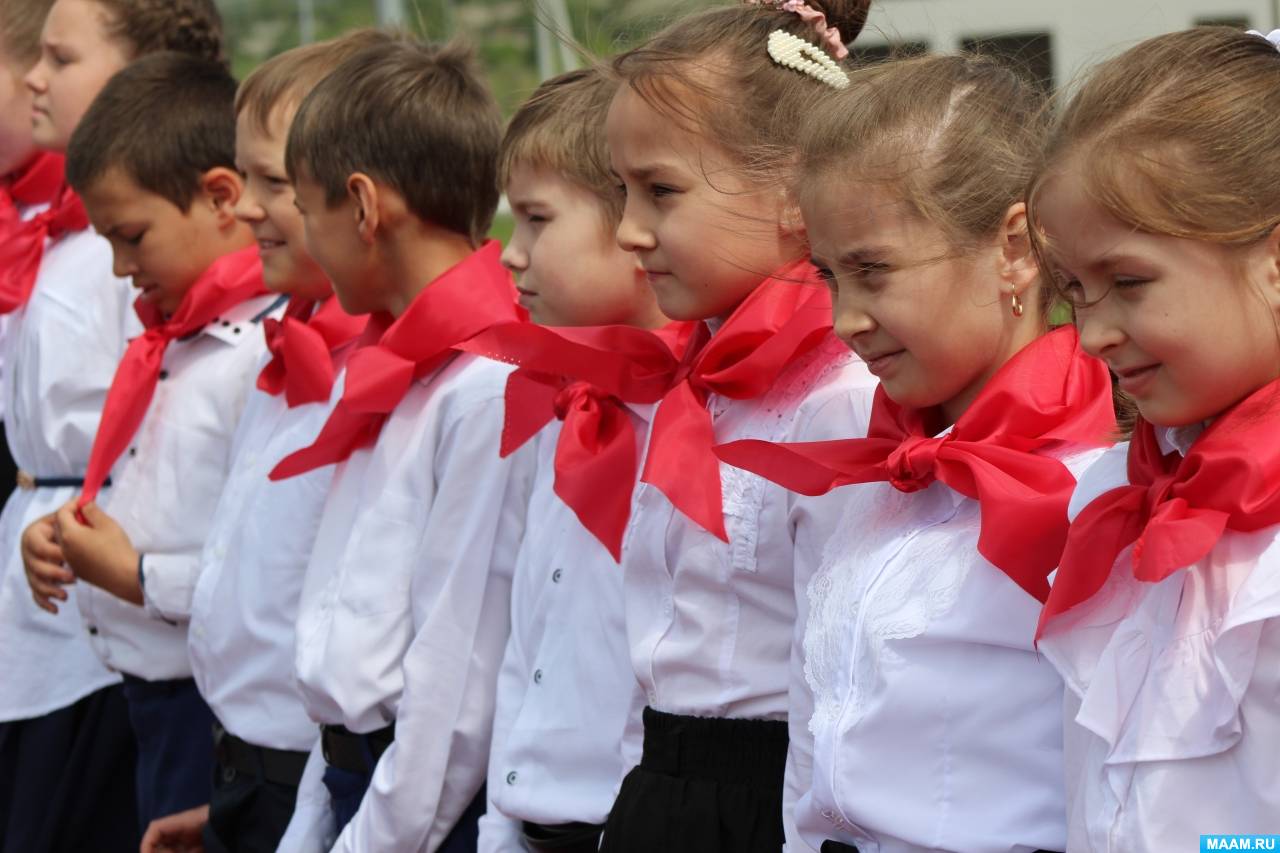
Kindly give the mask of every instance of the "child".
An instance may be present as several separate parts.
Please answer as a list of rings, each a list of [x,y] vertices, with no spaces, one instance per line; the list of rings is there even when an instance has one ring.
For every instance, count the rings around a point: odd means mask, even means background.
[[[299,805],[280,850],[311,849],[339,829],[335,850],[474,850],[490,738],[496,677],[508,630],[510,582],[530,487],[532,457],[523,451],[504,460],[497,457],[507,368],[457,351],[455,345],[496,324],[519,318],[509,274],[500,266],[498,244],[482,242],[497,204],[496,157],[501,130],[497,107],[465,51],[402,40],[352,56],[314,89],[301,105],[290,130],[286,161],[303,218],[307,250],[326,271],[345,310],[373,316],[345,368],[339,402],[314,443],[284,460],[271,475],[284,478],[337,462],[300,600],[297,636],[297,675],[310,716],[322,725],[322,745],[313,750],[299,794]]]
[[[50,176],[47,194],[24,181],[13,184],[22,234],[8,232],[0,245],[0,311],[5,311],[3,396],[9,447],[23,472],[24,487],[9,497],[0,524],[0,683],[5,684],[0,714],[0,833],[6,850],[135,850],[139,834],[132,786],[134,745],[116,675],[97,660],[68,589],[53,581],[70,579],[45,521],[37,547],[43,549],[44,590],[66,606],[59,614],[38,609],[23,571],[20,538],[33,520],[46,519],[80,487],[105,393],[128,338],[138,330],[128,281],[112,275],[109,244],[90,230],[78,201],[61,179],[60,156],[88,104],[111,75],[158,40],[182,42],[186,31],[204,33],[191,47],[219,53],[220,29],[213,3],[99,3],[7,0],[0,5],[5,70],[26,75],[26,94],[14,88],[16,101],[3,112],[27,141],[6,134],[29,153],[32,140],[50,152],[33,173]],[[134,23],[128,32],[116,31],[122,15]]]
[[[787,179],[794,130],[811,96],[848,83],[839,62],[865,19],[866,3],[822,3],[826,16],[812,6],[789,2],[720,8],[688,17],[613,63],[622,83],[606,119],[611,162],[628,196],[616,239],[623,248],[635,252],[664,313],[676,319],[706,321],[715,332],[707,344],[691,351],[654,415],[623,561],[627,627],[634,671],[645,693],[643,758],[625,779],[604,831],[604,851],[778,851],[784,842],[783,807],[790,650],[795,613],[794,574],[817,557],[835,522],[830,501],[799,501],[755,476],[720,468],[711,446],[735,438],[835,437],[866,422],[873,382],[863,366],[830,333],[830,300],[811,266],[801,224],[778,184]]]
[[[1067,848],[1131,853],[1200,849],[1204,833],[1268,834],[1280,824],[1280,798],[1275,757],[1280,737],[1280,462],[1278,442],[1280,269],[1280,53],[1269,39],[1224,28],[1203,28],[1152,38],[1094,69],[1053,128],[1046,164],[1031,190],[1035,222],[1044,229],[1048,259],[1077,307],[1082,344],[1109,364],[1142,416],[1129,444],[1115,447],[1084,474],[1071,503],[1072,529],[1041,624],[1040,649],[1066,679]]]
[[[991,59],[940,55],[882,65],[854,74],[848,89],[817,104],[801,134],[800,200],[816,260],[835,293],[835,330],[880,379],[868,438],[770,448],[744,442],[721,449],[721,457],[809,495],[851,483],[871,483],[837,492],[846,503],[843,519],[807,589],[802,661],[809,691],[796,693],[792,731],[796,767],[812,767],[794,819],[805,843],[820,850],[1064,850],[1059,677],[1033,649],[1034,625],[1067,532],[1066,508],[1076,477],[1116,430],[1107,369],[1081,351],[1073,327],[1047,332],[1051,289],[1040,283],[1027,229],[1023,195],[1043,139],[1042,100],[1035,87]]]
[[[623,773],[621,739],[631,717],[640,714],[623,625],[622,580],[614,560],[622,525],[609,529],[601,511],[618,495],[625,524],[646,422],[603,392],[555,387],[555,408],[566,421],[537,435],[537,471],[512,587],[511,632],[499,677],[488,785],[489,809],[480,825],[480,851],[595,850]],[[513,116],[502,144],[499,172],[516,217],[515,232],[501,259],[516,274],[521,300],[536,323],[553,326],[624,324],[646,329],[665,323],[635,257],[619,248],[613,236],[622,203],[608,170],[603,121],[616,86],[601,69],[587,69],[547,80]],[[535,416],[528,397],[518,396],[519,371],[509,383],[509,425]],[[499,326],[492,334],[498,346],[521,331]]]
[[[332,469],[328,467],[285,482],[271,482],[267,475],[278,459],[313,437],[328,416],[334,378],[365,322],[343,313],[324,274],[305,251],[302,223],[284,165],[288,129],[300,100],[345,58],[388,39],[375,31],[359,31],[344,38],[289,50],[266,61],[244,80],[236,96],[236,163],[246,184],[235,213],[254,230],[267,288],[291,297],[283,322],[265,321],[270,357],[250,394],[233,441],[229,474],[206,540],[192,606],[188,646],[195,682],[218,720],[212,798],[208,806],[153,822],[144,840],[143,851],[202,841],[205,851],[274,851],[291,819],[304,763],[318,737],[293,680],[298,597]]]
[[[93,227],[111,243],[117,273],[131,276],[140,294],[136,307],[146,331],[130,343],[112,381],[90,457],[82,496],[59,509],[54,524],[63,559],[82,582],[77,602],[96,651],[107,666],[122,673],[129,714],[138,742],[138,805],[142,823],[204,802],[211,768],[207,737],[212,720],[194,685],[186,652],[186,624],[210,516],[226,478],[231,437],[263,347],[256,328],[276,300],[264,293],[249,230],[232,215],[242,187],[234,167],[234,81],[220,62],[168,52],[141,58],[111,79],[78,126],[68,148],[68,177],[83,199]],[[100,508],[93,500],[113,467],[114,486]]]

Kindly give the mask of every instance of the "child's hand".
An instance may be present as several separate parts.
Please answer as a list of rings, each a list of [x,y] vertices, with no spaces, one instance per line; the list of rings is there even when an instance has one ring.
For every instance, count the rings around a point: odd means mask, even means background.
[[[143,596],[138,575],[139,555],[122,528],[94,503],[89,503],[80,510],[87,524],[81,522],[77,515],[76,501],[72,499],[57,512],[54,522],[55,535],[65,560],[77,577],[119,598],[139,606],[143,604]]]
[[[66,567],[62,551],[55,538],[54,515],[50,514],[38,519],[30,524],[21,536],[20,549],[26,575],[34,600],[39,607],[54,614],[59,612],[52,600],[67,601],[67,593],[62,587],[75,582],[75,575]]]
[[[202,831],[208,820],[209,806],[205,805],[153,820],[149,826],[141,842],[140,853],[203,853]]]

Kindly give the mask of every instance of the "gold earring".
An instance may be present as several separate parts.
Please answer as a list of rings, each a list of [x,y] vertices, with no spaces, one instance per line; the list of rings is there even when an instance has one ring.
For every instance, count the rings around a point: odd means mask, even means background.
[[[1017,293],[1016,290],[1011,290],[1011,309],[1014,317],[1021,317],[1024,313],[1024,305]]]

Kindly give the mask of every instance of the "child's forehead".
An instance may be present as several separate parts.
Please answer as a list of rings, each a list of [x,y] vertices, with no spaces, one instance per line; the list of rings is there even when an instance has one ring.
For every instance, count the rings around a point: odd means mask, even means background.
[[[57,0],[46,18],[42,39],[48,45],[59,45],[86,46],[92,43],[107,41],[111,35],[109,29],[112,19],[109,10],[93,0]]]

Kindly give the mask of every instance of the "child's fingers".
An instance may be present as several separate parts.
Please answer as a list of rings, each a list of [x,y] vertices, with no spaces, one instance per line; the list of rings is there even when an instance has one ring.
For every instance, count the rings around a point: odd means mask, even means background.
[[[46,589],[32,582],[31,586],[33,599],[37,606],[46,611],[54,615],[59,612],[57,607],[53,602],[51,595],[41,590]],[[56,592],[62,592],[59,590],[53,590]]]
[[[76,579],[73,572],[60,562],[55,562],[37,559],[23,560],[29,578],[51,585],[58,586],[73,584]]]
[[[24,544],[26,555],[30,558],[58,564],[64,563],[64,559],[62,550],[57,543],[51,540],[33,537],[29,537]]]

